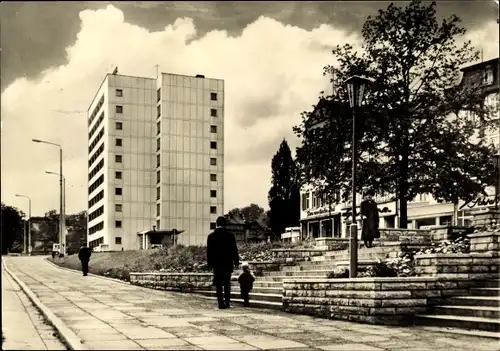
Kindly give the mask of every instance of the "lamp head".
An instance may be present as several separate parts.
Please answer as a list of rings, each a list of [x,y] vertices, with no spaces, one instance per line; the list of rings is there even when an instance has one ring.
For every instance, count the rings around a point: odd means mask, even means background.
[[[365,92],[365,88],[366,84],[376,81],[374,79],[361,76],[353,75],[344,82],[347,86],[349,100],[351,108],[360,106],[363,100]]]
[[[41,143],[42,141],[38,139],[32,139],[32,141],[37,143]]]
[[[17,197],[21,197],[21,195],[17,194],[14,195]]]

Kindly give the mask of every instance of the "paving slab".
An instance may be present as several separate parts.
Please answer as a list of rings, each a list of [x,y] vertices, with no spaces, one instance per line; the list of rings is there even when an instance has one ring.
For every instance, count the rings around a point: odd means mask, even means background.
[[[29,299],[17,284],[2,267],[2,334],[5,339],[2,344],[2,350],[67,350],[66,346],[58,339],[56,330],[45,322],[43,317],[38,310],[34,307]]]
[[[38,257],[8,257],[5,261],[9,270],[13,273],[81,339],[85,348],[105,350],[119,349],[196,350],[230,349],[237,350],[323,350],[327,351],[358,350],[370,351],[387,350],[436,350],[441,349],[498,351],[498,340],[432,331],[417,327],[410,328],[369,325],[337,320],[329,320],[257,308],[234,307],[229,310],[218,310],[213,302],[196,295],[148,289],[94,276],[83,276],[78,272],[60,269]]]

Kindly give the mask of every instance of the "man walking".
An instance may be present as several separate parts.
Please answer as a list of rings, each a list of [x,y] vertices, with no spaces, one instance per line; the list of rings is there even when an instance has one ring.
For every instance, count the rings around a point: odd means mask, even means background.
[[[226,224],[226,219],[222,216],[217,218],[216,225],[216,229],[208,236],[207,243],[207,264],[213,271],[219,309],[230,308],[231,280],[231,275],[233,271],[233,267],[239,267],[239,255],[234,235],[225,228]]]
[[[88,268],[90,257],[92,252],[90,248],[85,245],[84,245],[79,249],[79,253],[78,256],[81,263],[82,268],[83,276],[87,276],[88,274]]]

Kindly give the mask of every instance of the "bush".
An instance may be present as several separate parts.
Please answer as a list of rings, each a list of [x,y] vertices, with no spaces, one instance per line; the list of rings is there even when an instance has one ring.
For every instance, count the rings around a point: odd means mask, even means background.
[[[449,241],[445,241],[437,244],[432,242],[431,247],[416,252],[417,255],[424,254],[443,253],[441,254],[458,253],[470,253],[470,242],[467,236],[464,235],[451,242]]]
[[[330,279],[334,279],[349,278],[349,269],[340,267],[338,267],[331,271],[327,274],[327,278]]]

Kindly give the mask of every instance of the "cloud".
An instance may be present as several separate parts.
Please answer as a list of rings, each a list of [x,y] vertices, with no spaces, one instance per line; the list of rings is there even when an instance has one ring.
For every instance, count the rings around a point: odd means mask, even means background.
[[[58,152],[56,147],[31,143],[33,137],[62,144],[64,149],[64,173],[67,179],[67,212],[72,213],[87,208],[87,136],[86,113],[77,113],[87,109],[105,74],[117,66],[122,74],[154,77],[156,73],[155,64],[160,65],[160,71],[192,75],[198,74],[225,79],[226,95],[225,121],[226,125],[226,163],[225,206],[226,210],[254,202],[266,207],[270,178],[270,161],[283,137],[293,138],[292,127],[300,121],[300,113],[314,103],[320,91],[324,89],[327,82],[322,75],[322,67],[332,59],[330,50],[318,50],[317,43],[328,47],[348,41],[356,43],[358,39],[332,27],[324,25],[310,31],[287,25],[263,16],[249,25],[237,36],[230,36],[226,31],[216,30],[196,39],[197,30],[190,18],[179,18],[159,32],[150,32],[144,28],[125,22],[123,12],[112,6],[99,10],[87,10],[80,12],[81,28],[73,45],[67,48],[67,64],[46,70],[35,80],[17,79],[2,93],[2,187],[3,201],[23,207],[23,201],[14,197],[15,192],[32,196],[34,213],[40,215],[52,208],[58,208],[58,186],[57,177],[45,175],[46,170],[58,172]]]
[[[72,214],[87,207],[87,131],[86,114],[77,111],[86,111],[105,74],[117,66],[121,74],[155,77],[157,63],[161,71],[188,75],[203,74],[207,76],[224,79],[226,91],[225,132],[226,171],[225,178],[225,210],[254,203],[267,207],[267,194],[270,183],[270,162],[284,136],[293,148],[298,144],[292,133],[292,127],[300,122],[300,113],[316,102],[319,92],[328,88],[328,80],[322,76],[322,66],[332,63],[331,47],[348,42],[359,46],[359,37],[332,26],[322,25],[311,30],[283,24],[273,19],[261,17],[251,23],[237,36],[230,36],[225,30],[215,30],[198,37],[192,19],[179,18],[161,30],[154,32],[126,22],[122,11],[109,5],[106,9],[80,11],[81,28],[74,43],[66,49],[68,63],[45,71],[36,79],[17,79],[2,93],[2,144],[1,157],[3,202],[24,208],[23,200],[14,197],[15,192],[32,196],[34,214],[41,215],[49,209],[58,208],[58,188],[57,177],[45,175],[45,170],[58,172],[58,153],[55,147],[31,143],[33,137],[62,144],[64,148],[64,173],[67,179],[67,212]],[[478,38],[484,38],[485,33],[478,31],[471,34]],[[489,50],[486,42],[474,40]]]

